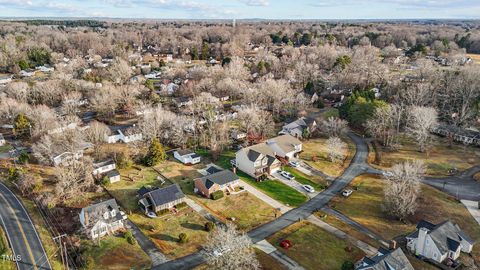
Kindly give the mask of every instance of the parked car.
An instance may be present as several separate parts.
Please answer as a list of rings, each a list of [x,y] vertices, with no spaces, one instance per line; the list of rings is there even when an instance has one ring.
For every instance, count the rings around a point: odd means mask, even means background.
[[[296,161],[291,161],[287,164],[289,164],[289,166],[294,167],[295,167],[295,168],[300,166],[300,163]]]
[[[342,194],[344,197],[349,197],[353,192],[353,190],[347,189],[343,191]]]
[[[230,163],[232,166],[236,166],[236,159],[232,159],[231,158]]]
[[[393,175],[393,173],[388,171],[384,171],[383,173],[382,171],[382,175],[385,177],[392,177]]]
[[[315,192],[315,190],[312,186],[308,185],[302,185],[302,186],[306,191],[311,193]]]
[[[149,218],[156,218],[157,217],[156,213],[152,212],[148,212],[147,215]]]
[[[289,180],[294,180],[295,178],[293,175],[288,172],[284,171],[280,171],[280,175],[284,177]]]

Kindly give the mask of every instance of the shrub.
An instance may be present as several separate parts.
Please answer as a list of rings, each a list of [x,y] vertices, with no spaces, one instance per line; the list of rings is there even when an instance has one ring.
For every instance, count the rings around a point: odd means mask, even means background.
[[[126,231],[124,235],[124,237],[127,241],[128,243],[132,245],[136,244],[136,240],[133,236],[131,232],[132,231]]]
[[[179,242],[182,243],[186,243],[188,242],[188,238],[187,234],[183,233],[180,233],[179,236]]]
[[[224,197],[224,192],[222,190],[218,190],[214,192],[210,195],[211,199],[216,200],[217,200]]]
[[[341,270],[353,270],[354,268],[354,264],[350,261],[344,261],[344,263],[342,265]]]
[[[24,164],[28,163],[28,162],[30,158],[30,156],[24,151],[22,151],[18,157],[18,162],[22,164]]]
[[[215,227],[215,224],[213,222],[209,221],[205,223],[205,230],[208,232],[213,231]]]
[[[170,209],[166,208],[167,209],[163,209],[159,211],[158,210],[158,215],[162,215],[166,214],[170,212]]]
[[[102,179],[101,183],[105,186],[108,186],[106,185],[110,184],[110,180],[108,176],[104,176]]]
[[[180,203],[176,205],[175,204],[175,208],[180,209],[187,207],[187,203],[186,202],[182,202]]]

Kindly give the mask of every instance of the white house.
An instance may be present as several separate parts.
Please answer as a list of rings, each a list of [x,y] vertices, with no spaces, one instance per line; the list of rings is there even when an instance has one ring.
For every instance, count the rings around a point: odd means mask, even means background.
[[[62,153],[52,157],[52,161],[54,165],[55,166],[64,165],[68,165],[72,162],[78,160],[83,157],[83,150],[77,150],[79,151],[71,152],[64,152]]]
[[[121,179],[120,173],[115,169],[106,173],[105,175],[108,179],[110,184],[111,183],[115,183],[120,181]]]
[[[35,67],[35,69],[45,73],[49,73],[54,71],[54,67],[47,65],[41,65],[43,66],[39,66]]]
[[[37,70],[30,69],[26,69],[28,70],[21,70],[19,73],[20,76],[23,77],[31,77],[35,75],[36,71]]]
[[[282,135],[288,134],[298,138],[302,138],[304,134],[305,130],[307,132],[313,132],[313,131],[317,126],[317,124],[315,120],[311,118],[306,117],[302,117],[292,122],[284,125],[281,131],[277,134]]]
[[[269,175],[279,170],[281,166],[281,163],[279,159],[286,159],[287,160],[295,156],[302,151],[302,143],[294,137],[290,135],[283,135],[268,140],[265,142],[241,149],[236,152],[235,166],[242,171],[255,178],[257,178],[263,175]]]
[[[154,72],[150,72],[150,73],[145,75],[144,77],[147,79],[154,79],[161,75],[161,72],[157,72],[153,71]]]
[[[474,242],[467,234],[460,229],[458,225],[448,220],[436,225],[426,221],[420,221],[417,226],[417,230],[406,237],[407,241],[407,248],[418,256],[420,256],[431,259],[439,263],[442,263],[447,260],[456,261],[460,255],[460,252],[470,253],[472,250]]]
[[[106,136],[105,141],[108,143],[115,143],[119,142],[128,143],[136,141],[139,141],[143,139],[143,137],[142,133],[138,133],[127,130],[125,133],[120,130],[116,130],[114,134]]]
[[[12,81],[12,77],[11,75],[8,75],[4,76],[0,76],[0,85],[5,84],[6,84]]]
[[[94,169],[92,173],[95,176],[101,175],[108,172],[116,169],[116,165],[114,161],[112,160],[107,160],[102,162],[96,163],[93,164]]]
[[[73,122],[73,123],[53,129],[47,131],[47,133],[51,135],[52,134],[56,134],[61,133],[69,129],[75,129],[77,127],[77,123]]]
[[[174,151],[174,157],[178,160],[184,164],[188,164],[191,165],[195,164],[200,163],[201,159],[201,156],[190,150],[186,149],[182,149]]]
[[[124,228],[124,220],[128,219],[124,212],[120,211],[119,207],[114,199],[110,199],[84,208],[83,207],[79,215],[80,222],[88,237],[92,239],[96,239],[103,236],[108,234],[112,234],[119,230]]]

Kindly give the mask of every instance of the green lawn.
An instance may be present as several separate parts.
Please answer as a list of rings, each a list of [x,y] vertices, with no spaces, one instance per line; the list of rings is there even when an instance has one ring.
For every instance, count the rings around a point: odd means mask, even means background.
[[[296,181],[302,184],[310,185],[310,186],[314,187],[315,190],[318,191],[325,189],[326,183],[326,182],[323,178],[316,176],[309,176],[293,168],[288,166],[285,166],[281,169],[288,172],[294,176]]]
[[[150,257],[140,248],[138,244],[132,245],[127,242],[122,236],[108,236],[101,239],[98,243],[88,240],[82,241],[83,255],[86,259],[85,269],[119,270],[140,269],[149,269],[151,265]]]
[[[253,186],[260,190],[272,198],[282,203],[293,207],[297,207],[302,204],[308,200],[307,196],[301,193],[287,185],[277,180],[269,180],[258,182],[246,174],[240,171],[237,171],[237,175],[243,180]]]
[[[347,241],[343,240],[312,224],[307,222],[301,222],[292,225],[283,230],[273,235],[266,239],[281,251],[294,260],[306,269],[324,270],[341,269],[342,264],[346,261],[355,262],[362,258],[365,254],[360,250]],[[287,250],[278,245],[284,238],[292,242],[292,247]]]

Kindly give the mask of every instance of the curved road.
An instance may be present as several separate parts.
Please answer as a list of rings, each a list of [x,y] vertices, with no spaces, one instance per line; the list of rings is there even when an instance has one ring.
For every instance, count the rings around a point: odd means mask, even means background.
[[[472,167],[465,171],[453,176],[441,178],[436,178],[426,177],[423,182],[461,200],[469,200],[476,201],[480,200],[480,183],[472,178],[476,173],[480,172],[480,165]]]
[[[335,181],[325,190],[304,204],[287,212],[278,218],[247,233],[254,243],[258,242],[294,223],[302,219],[306,219],[315,211],[327,205],[330,200],[341,191],[356,177],[364,173],[376,171],[369,167],[366,161],[368,154],[368,147],[362,138],[350,132],[349,137],[353,140],[356,145],[356,153],[350,165],[341,176],[337,177]],[[204,257],[198,252],[193,254],[174,260],[165,263],[152,268],[156,270],[173,270],[190,269],[204,262]]]
[[[48,258],[40,240],[34,225],[22,203],[19,200],[3,183],[0,183],[0,222],[5,231],[16,260],[17,268],[20,270],[50,270],[51,268]],[[8,259],[0,257],[0,265],[2,260]]]

